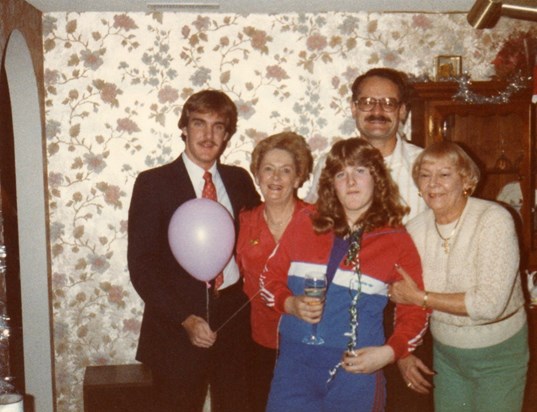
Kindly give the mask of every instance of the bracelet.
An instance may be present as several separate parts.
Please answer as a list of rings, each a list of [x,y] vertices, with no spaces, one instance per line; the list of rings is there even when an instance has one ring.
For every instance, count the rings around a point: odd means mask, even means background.
[[[428,293],[429,292],[425,291],[422,303],[422,308],[423,310],[427,310],[428,308],[427,304],[428,302]]]

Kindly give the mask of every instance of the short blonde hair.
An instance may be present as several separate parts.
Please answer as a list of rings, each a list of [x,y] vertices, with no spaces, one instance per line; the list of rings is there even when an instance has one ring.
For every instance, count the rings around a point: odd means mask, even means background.
[[[480,169],[474,161],[460,145],[450,141],[443,140],[432,143],[420,153],[414,162],[412,170],[412,177],[417,187],[418,184],[419,173],[422,165],[425,161],[445,159],[449,159],[453,164],[459,174],[463,178],[465,185],[465,190],[468,190],[468,195],[471,195],[475,190],[479,182],[481,174]]]
[[[308,180],[313,167],[313,158],[309,147],[304,137],[292,132],[283,132],[268,137],[262,140],[257,144],[252,153],[252,157],[250,165],[250,170],[254,176],[258,174],[260,165],[266,153],[273,149],[279,149],[284,150],[291,154],[293,159],[297,175],[299,179],[299,188]]]

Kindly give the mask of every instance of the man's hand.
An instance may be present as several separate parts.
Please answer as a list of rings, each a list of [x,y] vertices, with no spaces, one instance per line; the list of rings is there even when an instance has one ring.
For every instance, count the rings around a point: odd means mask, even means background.
[[[433,387],[431,383],[424,375],[432,376],[436,373],[430,369],[417,357],[411,354],[404,358],[398,360],[397,364],[404,380],[409,388],[421,394],[428,394]]]
[[[203,348],[210,348],[215,342],[217,337],[216,333],[212,331],[208,323],[202,318],[194,315],[190,315],[186,320],[182,322],[182,325],[186,330],[192,345]]]

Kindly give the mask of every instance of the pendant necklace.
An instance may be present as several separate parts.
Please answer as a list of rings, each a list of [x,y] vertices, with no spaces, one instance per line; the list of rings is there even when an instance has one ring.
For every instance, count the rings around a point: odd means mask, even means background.
[[[446,237],[442,236],[437,223],[435,219],[435,223],[434,221],[436,231],[438,235],[441,239],[442,241],[442,245],[446,254],[449,254],[450,247],[449,242],[455,233],[461,217],[459,215],[459,217],[449,236]]]

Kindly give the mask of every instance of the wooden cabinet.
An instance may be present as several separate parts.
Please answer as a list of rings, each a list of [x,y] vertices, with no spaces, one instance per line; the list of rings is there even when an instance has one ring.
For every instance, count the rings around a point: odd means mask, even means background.
[[[535,161],[535,126],[536,108],[531,103],[532,90],[529,83],[527,88],[511,95],[508,102],[499,104],[474,104],[452,98],[459,90],[459,84],[455,82],[427,82],[414,84],[414,94],[411,100],[411,114],[412,142],[423,147],[436,140],[447,139],[461,144],[477,162],[482,172],[482,177],[475,196],[493,200],[497,200],[499,194],[509,192],[512,199],[521,191],[523,199],[520,205],[513,199],[510,208],[516,218],[522,242],[522,267],[537,266],[537,238],[534,226],[535,181],[533,173]],[[495,96],[507,89],[507,82],[472,82],[470,89],[479,96]]]
[[[149,369],[144,364],[127,364],[125,365],[114,365],[88,366],[85,371],[83,389],[84,412],[145,412],[153,410],[155,402],[154,401],[152,377]]]

